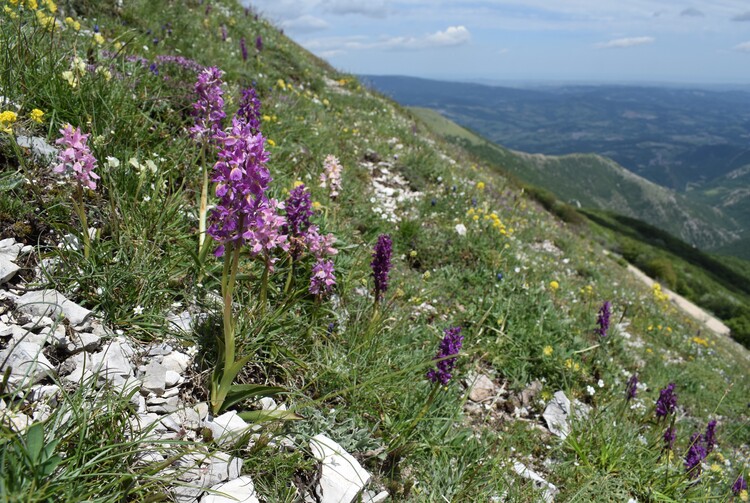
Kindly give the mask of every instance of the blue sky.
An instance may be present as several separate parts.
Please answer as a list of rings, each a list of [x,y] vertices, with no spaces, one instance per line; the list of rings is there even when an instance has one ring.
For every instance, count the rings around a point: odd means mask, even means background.
[[[679,83],[750,83],[750,0],[723,0],[696,2],[677,0],[401,0],[242,0],[275,23],[296,41],[343,71],[361,74],[393,74],[457,80],[481,79],[527,81],[672,82]]]

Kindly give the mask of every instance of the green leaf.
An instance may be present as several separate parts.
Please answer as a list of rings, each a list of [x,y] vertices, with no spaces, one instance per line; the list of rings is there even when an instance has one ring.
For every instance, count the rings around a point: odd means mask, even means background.
[[[27,430],[26,439],[26,446],[28,455],[33,464],[39,463],[41,453],[44,446],[44,431],[41,423],[35,423]]]
[[[24,177],[19,173],[11,173],[4,176],[0,177],[0,192],[6,192],[14,189],[20,186],[24,183]]]
[[[239,413],[238,416],[244,420],[251,423],[256,423],[281,420],[285,421],[290,420],[300,420],[304,418],[294,412],[286,410],[267,410],[247,411]]]
[[[246,399],[252,398],[256,398],[273,396],[285,391],[285,388],[252,384],[245,384],[243,385],[232,385],[229,390],[223,403],[222,408],[223,410]]]

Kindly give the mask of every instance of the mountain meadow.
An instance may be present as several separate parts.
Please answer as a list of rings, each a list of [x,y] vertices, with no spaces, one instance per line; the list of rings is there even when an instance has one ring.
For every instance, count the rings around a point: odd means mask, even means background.
[[[661,502],[746,501],[750,450],[750,322],[746,319],[748,267],[741,259],[721,261],[629,215],[624,199],[621,214],[571,206],[508,168],[557,162],[503,149],[450,122],[399,105],[301,48],[260,15],[234,1],[4,0],[0,20],[0,502],[385,502]],[[717,246],[730,246],[735,229],[712,226],[712,214],[672,202],[653,184],[655,210]],[[713,300],[727,309],[731,335],[713,332],[674,302],[679,294]],[[627,266],[630,260],[658,281],[649,287]],[[704,198],[719,197],[723,189],[704,186]],[[624,185],[632,174],[614,169]]]

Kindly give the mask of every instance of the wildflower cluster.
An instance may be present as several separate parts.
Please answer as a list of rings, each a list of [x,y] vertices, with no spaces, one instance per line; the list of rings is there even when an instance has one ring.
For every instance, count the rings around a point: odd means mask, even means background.
[[[700,475],[702,462],[713,450],[716,443],[715,434],[716,421],[712,420],[708,424],[704,435],[696,432],[691,435],[690,441],[687,452],[684,459],[684,465],[688,474],[692,478],[696,478]]]
[[[455,366],[457,359],[456,357],[461,349],[464,337],[460,335],[461,327],[452,327],[444,330],[444,336],[439,346],[439,350],[433,360],[437,360],[436,368],[430,369],[426,376],[431,382],[438,384],[447,385],[452,377],[451,373]]]
[[[633,374],[629,379],[626,386],[626,400],[629,401],[636,398],[637,393],[637,389],[639,380],[637,374]]]
[[[324,170],[320,177],[320,187],[324,188],[328,187],[329,189],[330,198],[335,200],[338,196],[341,188],[341,179],[342,167],[337,158],[333,155],[329,155],[325,158],[324,165]]]
[[[376,302],[382,299],[384,293],[388,288],[389,274],[391,267],[392,242],[390,236],[385,233],[379,236],[373,252],[371,265],[374,282]]]
[[[601,337],[607,337],[610,324],[611,310],[611,304],[609,301],[605,301],[600,308],[598,312],[596,333]]]
[[[499,232],[502,236],[512,236],[515,231],[514,227],[507,227],[495,212],[489,212],[481,208],[472,208],[467,211],[467,217],[478,224],[486,223]]]
[[[660,283],[656,282],[652,286],[652,294],[655,301],[663,307],[664,307],[669,300],[669,295],[662,290]]]
[[[9,134],[13,133],[12,126],[17,120],[17,114],[12,111],[3,111],[0,115],[0,131]]]
[[[190,128],[190,132],[194,137],[201,138],[209,136],[219,140],[221,131],[221,124],[226,115],[223,109],[224,105],[222,83],[223,72],[215,67],[209,67],[200,72],[198,79],[195,85],[195,91],[198,96],[198,100],[193,105],[193,112],[196,118],[195,125]]]
[[[677,397],[674,392],[675,388],[675,383],[671,383],[665,388],[660,391],[660,395],[656,403],[656,414],[657,418],[662,418],[671,414],[675,411],[677,403]]]
[[[240,246],[245,243],[249,244],[252,253],[256,255],[264,251],[269,252],[277,246],[287,249],[286,236],[281,232],[286,220],[277,214],[276,210],[283,206],[276,201],[266,198],[265,193],[272,179],[266,165],[268,154],[265,148],[265,141],[261,133],[253,134],[243,122],[235,116],[231,130],[223,133],[212,137],[222,146],[218,155],[220,160],[214,165],[212,181],[216,184],[215,195],[219,198],[219,202],[209,215],[210,225],[206,232],[220,244],[215,253],[216,256],[222,256],[227,244],[234,243]]]
[[[68,124],[59,132],[64,136],[56,141],[56,144],[61,145],[63,148],[58,156],[59,163],[52,169],[56,173],[61,173],[72,170],[81,187],[86,187],[92,190],[96,189],[96,182],[100,177],[93,171],[96,167],[97,160],[91,153],[87,143],[90,135],[81,133],[80,129]]]

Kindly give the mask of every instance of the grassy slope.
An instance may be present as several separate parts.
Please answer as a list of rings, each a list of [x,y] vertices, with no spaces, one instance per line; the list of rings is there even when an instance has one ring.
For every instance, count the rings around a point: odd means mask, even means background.
[[[107,40],[101,48],[87,35],[66,30],[51,37],[36,27],[33,14],[21,13],[29,29],[20,32],[17,20],[2,19],[2,92],[20,105],[21,126],[53,140],[65,120],[92,132],[96,158],[117,157],[121,166],[100,164],[101,190],[85,199],[91,224],[100,229],[90,257],[57,248],[55,233],[76,230],[68,186],[56,184],[48,169],[2,138],[0,169],[37,181],[0,193],[3,233],[39,245],[41,255],[62,259],[48,282],[102,314],[107,322],[145,340],[165,338],[164,313],[175,301],[215,313],[209,294],[218,290],[221,262],[195,263],[196,200],[200,187],[199,153],[186,134],[195,73],[163,66],[158,76],[139,64],[96,57],[101,49],[114,50],[116,41],[128,41],[123,55],[179,54],[225,70],[228,108],[236,107],[240,87],[256,81],[263,104],[263,133],[276,143],[271,148],[272,195],[283,198],[295,180],[305,180],[322,209],[313,219],[338,239],[336,299],[320,304],[307,293],[309,263],[293,273],[291,294],[283,291],[290,269],[283,259],[271,279],[268,304],[259,302],[259,263],[243,261],[246,278],[235,299],[241,310],[239,351],[256,355],[241,378],[247,382],[279,384],[290,390],[283,401],[307,418],[298,424],[266,427],[268,435],[327,433],[359,457],[397,501],[485,501],[504,492],[511,501],[538,501],[531,484],[514,476],[507,460],[518,459],[540,471],[561,489],[560,501],[650,501],[704,501],[710,497],[724,498],[747,457],[750,360],[746,351],[726,339],[703,334],[696,343],[697,325],[658,301],[592,241],[587,240],[524,197],[516,185],[493,170],[475,166],[468,154],[436,137],[396,105],[364,90],[352,77],[339,74],[288,40],[266,21],[253,19],[232,3],[216,2],[210,12],[196,2],[132,1],[120,11],[111,3],[72,2],[68,11],[88,27],[97,22]],[[516,421],[496,406],[465,413],[465,390],[456,382],[435,391],[434,402],[425,408],[433,389],[423,377],[445,328],[460,325],[466,338],[455,374],[458,380],[473,371],[486,372],[513,393],[541,379],[542,393],[528,404],[531,421]],[[297,501],[293,484],[312,478],[316,469],[303,450],[281,452],[259,443],[253,449],[237,448],[265,501]],[[392,169],[424,196],[399,207],[400,223],[390,223],[373,213],[371,174],[361,163],[368,150],[393,161]],[[559,389],[595,407],[591,416],[563,443],[536,425],[546,398]],[[75,460],[69,456],[46,488],[50,499],[112,501],[114,488],[96,494],[96,482],[112,479],[110,464],[84,464],[87,485],[71,479]],[[712,417],[719,419],[719,446],[708,462],[730,461],[694,485],[683,474],[681,462],[689,436]],[[373,316],[369,265],[372,245],[379,233],[391,233],[394,241],[394,271],[380,316]],[[677,383],[680,407],[676,457],[661,456],[662,424],[653,419],[653,401],[668,381]],[[345,168],[341,197],[332,202],[316,183],[325,155],[337,154]],[[100,73],[84,74],[75,89],[61,78],[75,52],[119,73],[110,82]],[[593,333],[598,306],[611,299],[616,321],[627,320],[629,339],[618,331],[601,341]],[[212,337],[220,332],[215,322],[183,342],[200,345],[206,371],[214,359]],[[264,49],[245,62],[239,57],[237,38],[263,36]],[[635,371],[646,385],[629,409],[622,399],[625,380]],[[89,432],[85,438],[117,453],[105,426]],[[55,430],[51,420],[45,424],[48,438],[63,437],[62,446],[75,445],[76,436]],[[33,107],[48,113],[43,126],[23,119]],[[157,170],[134,168],[131,160],[157,159]],[[142,497],[151,491],[145,477],[132,482]],[[7,458],[2,458],[0,481],[11,477]],[[220,25],[226,24],[231,40],[222,42]],[[1,441],[12,442],[15,434],[3,429]],[[30,500],[47,501],[44,492],[33,492]],[[468,228],[465,238],[455,232],[459,222]],[[196,378],[196,400],[206,383]],[[122,454],[126,461],[137,455],[137,449]],[[502,224],[491,226],[493,211]]]
[[[523,153],[509,150],[490,142],[459,126],[434,111],[422,108],[412,108],[415,114],[427,122],[440,134],[460,138],[462,145],[483,158],[489,160],[528,183],[550,190],[563,200],[570,202],[576,201],[585,207],[609,210],[646,221],[703,248],[714,248],[737,238],[726,230],[726,216],[708,205],[699,204],[630,172],[610,159],[594,154],[575,154],[556,156]]]
[[[740,259],[730,259],[707,254],[657,228],[626,216],[599,210],[585,209],[581,212],[587,216],[596,237],[605,245],[623,255],[628,261],[674,288],[681,294],[715,314],[731,325],[735,337],[746,345],[750,344],[750,333],[747,329],[750,319],[747,315],[750,310],[750,292],[747,286],[750,282],[747,270],[748,263]],[[558,166],[567,164],[565,158],[577,159],[584,164],[612,163],[598,156],[582,155],[566,156],[562,158],[516,153],[487,143],[483,138],[461,127],[432,110],[410,108],[426,121],[432,131],[461,144],[470,143],[483,161],[494,163],[498,161],[495,152],[501,153],[506,160],[500,169],[513,164],[514,157],[538,159],[545,163],[553,163]],[[542,186],[548,183],[533,170],[523,169],[523,176]],[[567,185],[582,193],[587,192],[576,185],[581,183],[581,178],[570,176]],[[615,164],[617,171],[609,171],[610,174],[626,171]],[[647,182],[653,189],[664,192],[666,190]],[[616,178],[609,181],[612,186],[619,185]],[[521,162],[514,164],[519,168],[525,167]],[[631,178],[632,174],[626,172],[625,176]],[[571,213],[570,207],[564,216]],[[594,176],[601,182],[602,177]],[[555,208],[554,200],[550,205]]]

